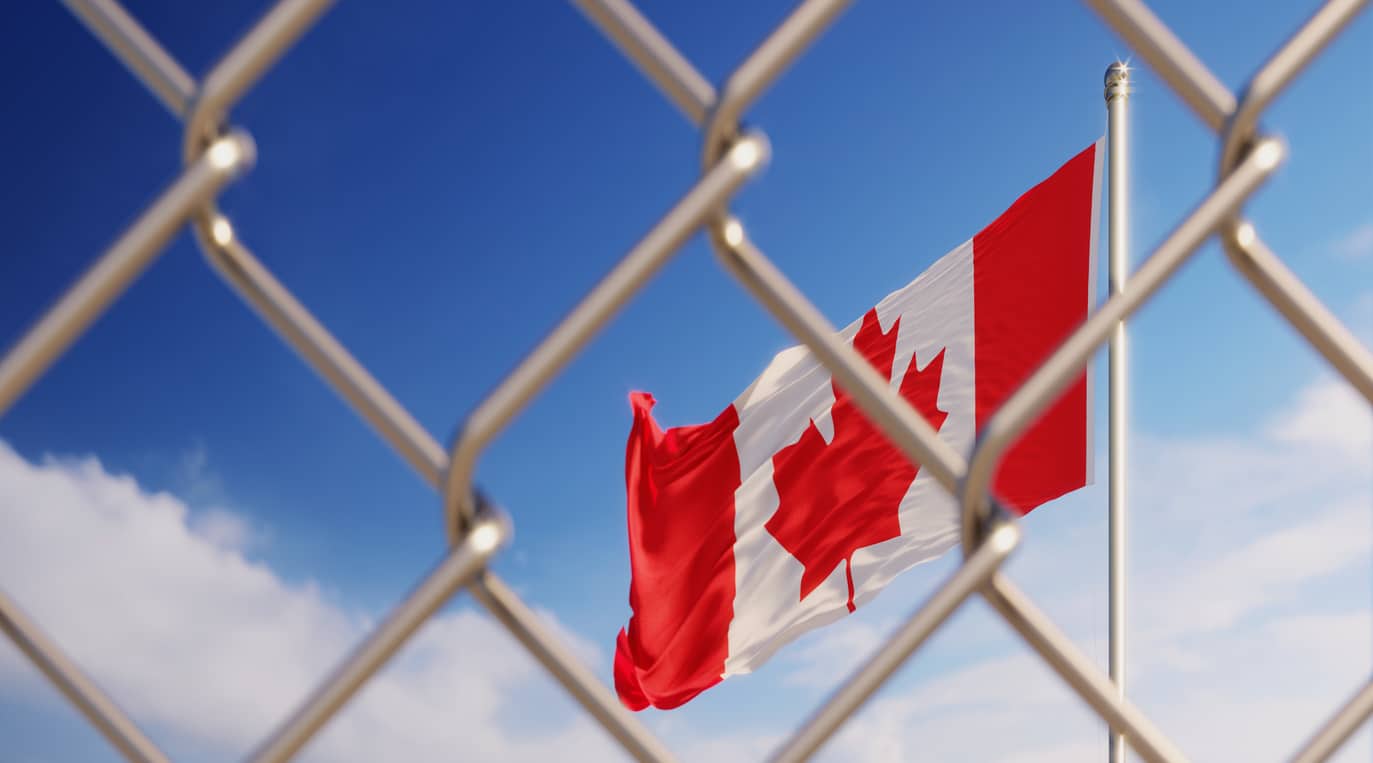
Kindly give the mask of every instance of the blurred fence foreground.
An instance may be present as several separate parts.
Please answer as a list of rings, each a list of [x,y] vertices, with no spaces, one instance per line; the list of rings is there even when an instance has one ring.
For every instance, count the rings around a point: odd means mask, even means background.
[[[183,225],[190,225],[211,267],[442,496],[451,548],[374,630],[247,759],[278,762],[292,758],[421,625],[461,588],[467,590],[636,760],[667,761],[673,756],[485,564],[509,537],[510,520],[473,488],[476,459],[487,444],[694,233],[706,232],[724,268],[815,355],[899,449],[960,499],[964,514],[964,564],[774,753],[774,761],[807,760],[968,597],[980,594],[1142,759],[1157,762],[1187,759],[998,568],[1021,541],[1021,532],[990,491],[990,479],[1002,454],[1107,340],[1212,234],[1219,236],[1234,268],[1368,400],[1373,403],[1373,357],[1262,241],[1241,208],[1284,159],[1285,145],[1259,132],[1258,119],[1269,104],[1366,4],[1368,0],[1328,0],[1257,72],[1237,97],[1139,0],[1085,0],[1219,137],[1221,160],[1214,188],[1130,276],[1128,289],[1111,294],[986,424],[972,453],[956,453],[872,370],[748,236],[728,210],[729,200],[770,156],[765,135],[740,126],[746,109],[846,7],[849,0],[804,0],[717,90],[626,0],[574,0],[581,9],[702,133],[701,177],[524,361],[472,412],[449,449],[439,445],[256,257],[214,205],[219,192],[256,160],[251,137],[227,121],[233,106],[326,11],[332,0],[280,0],[198,83],[114,0],[64,0],[71,10],[184,125],[183,172],[0,360],[1,416],[160,253]],[[0,628],[127,759],[165,762],[167,758],[13,601],[0,592]],[[1341,705],[1289,760],[1300,763],[1326,760],[1373,712],[1372,681]]]

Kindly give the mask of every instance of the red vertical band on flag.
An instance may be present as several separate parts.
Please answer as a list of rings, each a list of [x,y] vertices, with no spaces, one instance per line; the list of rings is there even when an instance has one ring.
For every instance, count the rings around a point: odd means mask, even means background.
[[[630,602],[633,612],[627,629],[619,633],[614,664],[614,681],[622,704],[635,711],[651,705],[663,709],[675,708],[721,680],[728,651],[728,635],[735,599],[734,528],[734,494],[740,484],[740,467],[733,437],[739,418],[732,405],[709,424],[661,430],[650,413],[655,402],[651,394],[635,392],[630,397],[634,418],[626,453],[629,548],[632,571]]]
[[[1095,144],[1073,158],[1050,177],[1021,196],[1004,214],[973,237],[975,334],[976,425],[978,429],[1087,316],[1089,306],[1097,148]],[[995,493],[1023,513],[1087,483],[1087,379],[1084,371],[1006,453],[992,482]]]

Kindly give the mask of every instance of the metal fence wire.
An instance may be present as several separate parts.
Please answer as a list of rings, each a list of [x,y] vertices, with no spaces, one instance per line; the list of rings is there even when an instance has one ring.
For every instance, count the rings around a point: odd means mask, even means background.
[[[442,496],[451,549],[388,616],[247,759],[280,762],[292,758],[438,608],[463,587],[501,623],[636,760],[667,761],[673,756],[486,565],[510,534],[509,520],[472,487],[476,460],[488,443],[697,230],[704,228],[723,267],[813,352],[894,444],[962,501],[964,563],[772,756],[775,761],[803,761],[813,754],[971,595],[980,594],[1081,698],[1145,760],[1162,763],[1187,759],[998,568],[1021,541],[1021,530],[990,492],[990,475],[1010,444],[1081,370],[1119,322],[1131,315],[1212,235],[1219,236],[1231,265],[1372,404],[1373,357],[1262,241],[1241,207],[1285,159],[1285,145],[1260,131],[1257,120],[1271,102],[1367,4],[1367,0],[1329,0],[1262,65],[1237,97],[1139,0],[1085,0],[1219,137],[1221,159],[1215,185],[1130,277],[1129,287],[1102,303],[986,423],[971,454],[957,453],[837,335],[835,329],[748,237],[727,206],[746,180],[770,159],[764,133],[740,126],[743,113],[842,11],[850,0],[804,0],[716,90],[628,0],[574,0],[583,13],[629,57],[702,134],[701,177],[519,366],[472,412],[449,449],[439,445],[256,257],[215,205],[218,194],[256,159],[251,137],[227,121],[232,108],[331,5],[331,0],[280,0],[198,83],[114,0],[63,0],[184,126],[184,170],[0,361],[0,415],[9,408],[161,252],[182,225],[190,224],[211,267]],[[5,595],[0,592],[0,628],[113,745],[131,761],[167,761],[167,756]],[[1328,759],[1373,712],[1372,680],[1333,713],[1289,760],[1306,763]]]

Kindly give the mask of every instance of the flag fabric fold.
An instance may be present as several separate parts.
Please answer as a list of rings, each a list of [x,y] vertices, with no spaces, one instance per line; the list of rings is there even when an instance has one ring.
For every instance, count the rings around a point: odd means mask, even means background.
[[[955,499],[888,442],[804,345],[780,352],[748,389],[710,423],[662,430],[653,418],[654,397],[644,392],[631,394],[633,422],[625,453],[632,617],[617,638],[613,677],[621,702],[631,710],[676,708],[725,678],[755,670],[785,644],[864,605],[900,572],[940,556],[959,541],[959,510]],[[958,452],[970,452],[976,432],[1022,381],[1086,318],[1092,302],[1101,156],[1099,140],[1023,195],[994,221],[840,333]],[[992,481],[995,492],[1021,513],[1090,483],[1089,379],[1081,374],[1007,452]]]

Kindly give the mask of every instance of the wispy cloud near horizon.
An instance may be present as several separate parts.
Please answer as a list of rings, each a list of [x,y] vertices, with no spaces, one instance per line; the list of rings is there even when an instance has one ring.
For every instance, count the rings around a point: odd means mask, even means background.
[[[1270,756],[1291,748],[1368,674],[1373,628],[1364,569],[1373,543],[1373,413],[1340,382],[1324,376],[1297,392],[1289,404],[1243,434],[1184,438],[1139,437],[1134,445],[1131,640],[1132,697],[1188,752],[1200,758]],[[245,520],[227,508],[194,509],[172,494],[147,492],[132,476],[112,474],[95,458],[26,460],[0,443],[0,582],[158,739],[187,740],[205,760],[229,760],[261,738],[364,634],[379,614],[353,609],[312,582],[289,583],[267,563],[245,557]],[[500,627],[476,611],[460,608],[438,616],[309,748],[306,760],[447,760],[458,752],[483,760],[613,760],[621,754]],[[820,759],[862,762],[900,759],[1053,761],[1096,760],[1105,734],[1101,722],[978,602],[916,658],[926,668],[887,687],[824,751]],[[1091,654],[1102,602],[1096,556],[1081,553],[1084,526],[1042,527],[1038,512],[1010,573]],[[775,678],[782,686],[819,699],[872,652],[903,614],[894,600],[814,634],[780,656]],[[713,733],[689,713],[658,713],[645,718],[690,760],[748,760],[763,755],[790,730],[771,726]],[[0,690],[12,701],[30,702],[39,677],[7,642],[0,649]],[[1092,525],[1103,484],[1046,509]],[[606,658],[596,646],[545,615],[585,660],[603,670]],[[1340,760],[1366,759],[1371,734],[1365,732]],[[980,652],[941,662],[970,638]]]
[[[1367,570],[1373,561],[1373,411],[1341,381],[1322,376],[1297,392],[1290,403],[1244,434],[1188,438],[1141,436],[1133,443],[1129,631],[1130,695],[1185,752],[1197,759],[1276,759],[1293,751],[1373,670],[1373,579]],[[937,760],[1092,761],[1102,756],[1106,728],[983,604],[975,600],[961,620],[942,630],[899,676],[826,749],[824,760],[874,761],[918,758]],[[1040,603],[1085,652],[1104,659],[1104,537],[1099,508],[1105,504],[1103,483],[1043,509],[1068,526],[1044,527],[1048,514],[1031,514],[1025,546],[1018,550],[1008,574]],[[840,622],[782,657],[791,672],[782,682],[802,687],[832,687],[861,663],[904,612],[884,603],[879,615]],[[1366,729],[1335,759],[1360,762],[1373,753],[1373,732]],[[990,654],[978,659],[954,658],[965,638],[990,644]]]
[[[0,583],[156,740],[188,740],[198,759],[233,760],[268,733],[361,638],[379,613],[358,612],[322,593],[316,583],[289,584],[268,565],[244,558],[244,519],[223,508],[197,513],[171,494],[145,492],[131,476],[110,474],[97,459],[48,458],[31,464],[0,441]],[[614,759],[616,752],[602,730],[572,710],[571,704],[509,635],[477,611],[447,611],[427,623],[395,661],[367,686],[307,750],[307,761],[449,760],[459,753],[486,760],[547,760],[567,750],[585,751],[588,759]],[[0,691],[12,701],[34,702],[41,679],[8,641],[0,641]],[[543,613],[583,659],[596,666],[605,662],[595,645],[576,636]]]
[[[1350,260],[1358,260],[1373,257],[1373,222],[1367,222],[1355,227],[1336,240],[1332,247],[1337,256]]]

